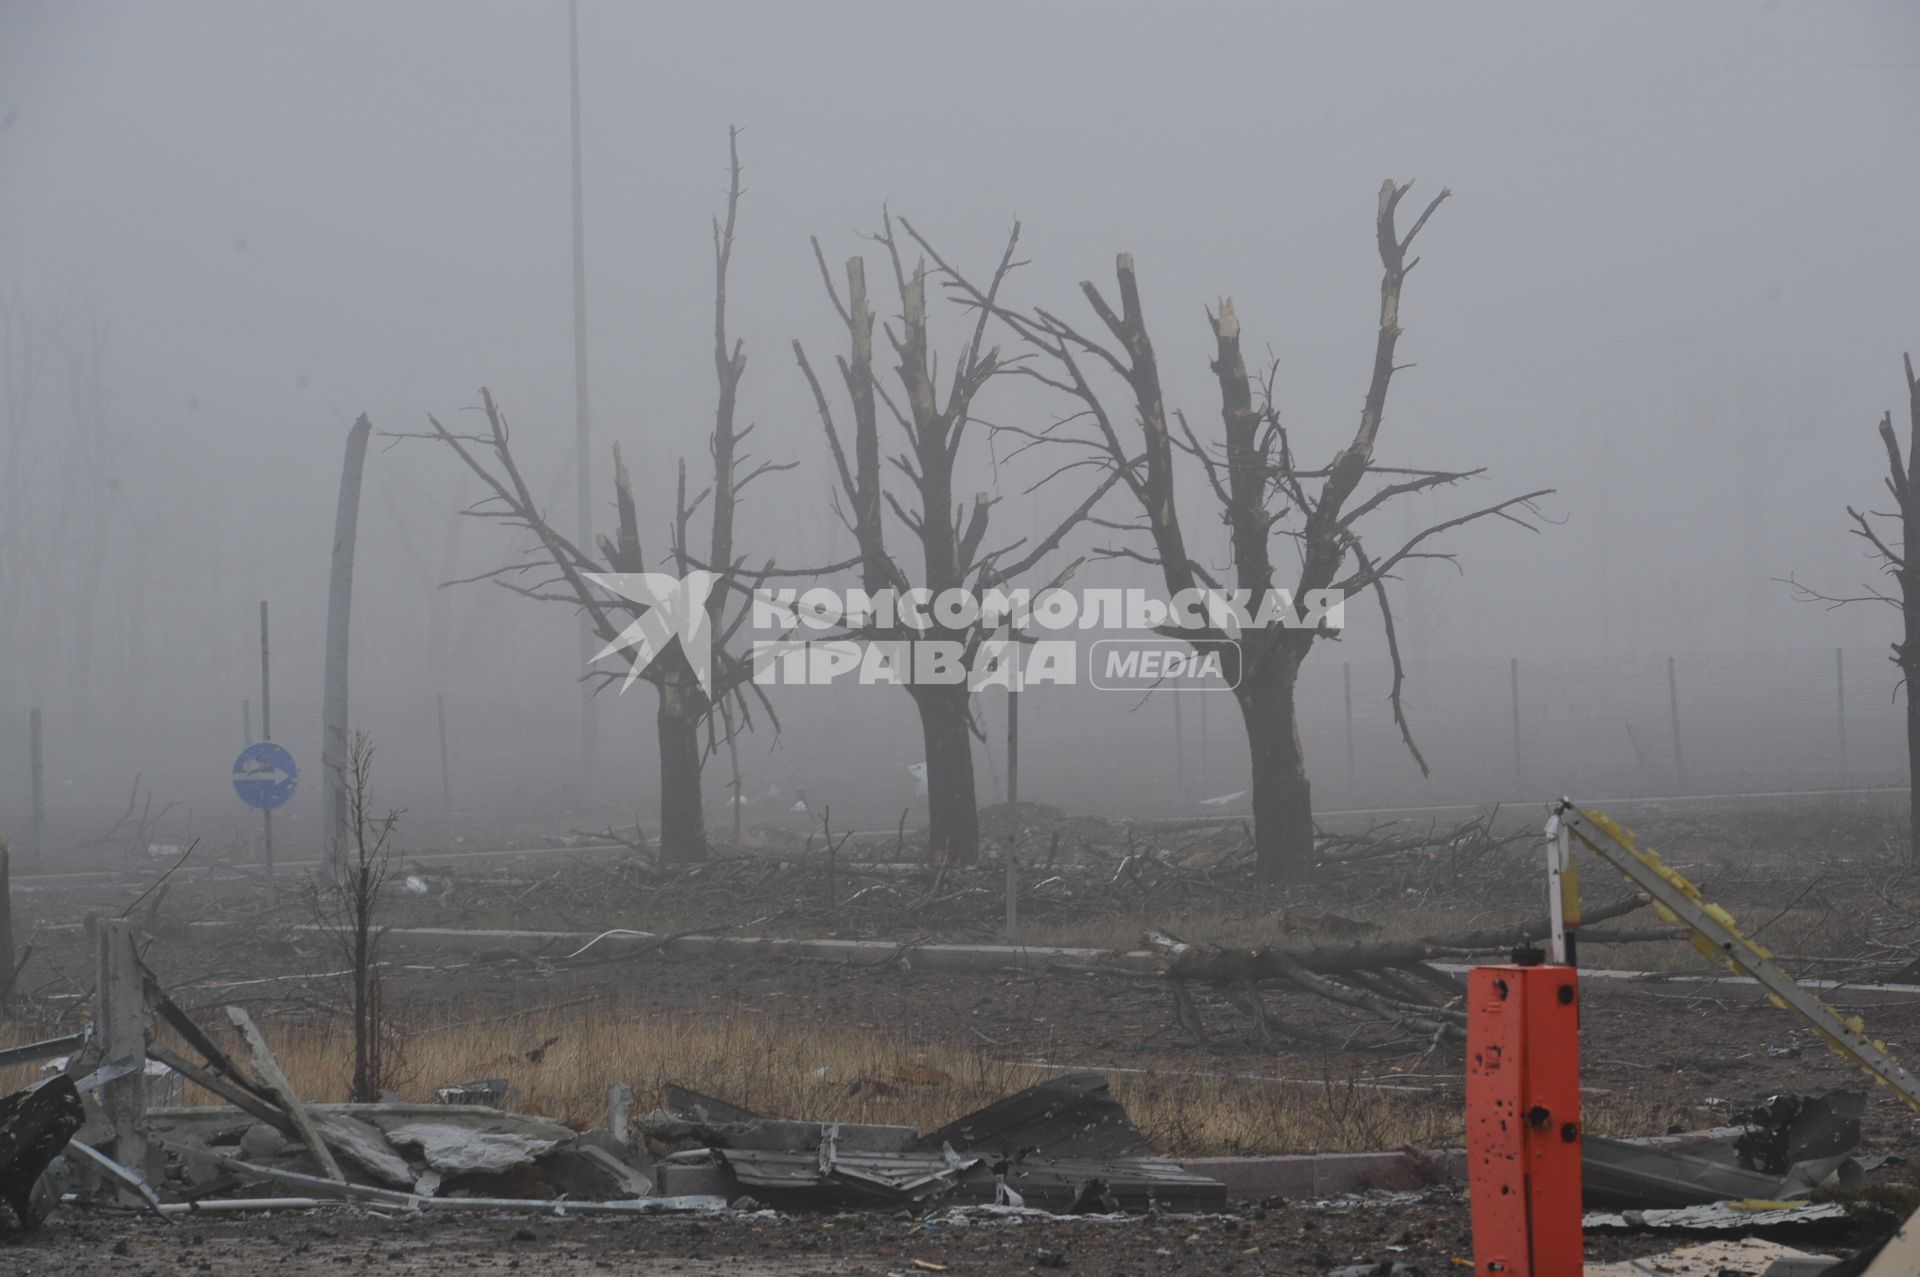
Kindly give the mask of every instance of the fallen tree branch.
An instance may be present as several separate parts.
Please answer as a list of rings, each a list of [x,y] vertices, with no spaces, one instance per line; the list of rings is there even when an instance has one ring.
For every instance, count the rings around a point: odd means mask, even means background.
[[[1303,950],[1289,950],[1268,946],[1252,949],[1233,949],[1185,942],[1163,932],[1149,932],[1145,945],[1162,956],[1161,973],[1166,978],[1196,980],[1214,984],[1235,984],[1252,980],[1295,979],[1295,972],[1326,974],[1390,968],[1406,968],[1439,956],[1496,951],[1537,941],[1550,934],[1551,921],[1543,917],[1521,925],[1486,929],[1451,937],[1435,937],[1361,945],[1321,946]],[[1639,908],[1645,900],[1636,893],[1584,911],[1583,922],[1591,924],[1619,917]]]

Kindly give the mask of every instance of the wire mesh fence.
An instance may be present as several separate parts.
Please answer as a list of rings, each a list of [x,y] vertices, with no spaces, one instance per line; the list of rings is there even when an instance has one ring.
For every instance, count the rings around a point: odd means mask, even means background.
[[[1503,658],[1439,661],[1409,667],[1404,697],[1409,727],[1431,770],[1422,776],[1391,715],[1385,664],[1341,662],[1323,648],[1302,669],[1297,720],[1321,811],[1541,799],[1562,792],[1616,798],[1701,793],[1788,792],[1897,786],[1904,775],[1904,710],[1883,648],[1522,661]],[[584,775],[580,705],[570,699],[516,700],[509,689],[364,693],[352,700],[352,724],[376,743],[375,805],[402,808],[412,843],[427,844],[453,829],[603,828],[609,822],[652,824],[657,798],[652,694],[643,683],[626,696],[598,698],[599,774]],[[1234,697],[1221,691],[1106,692],[1085,686],[1029,688],[1021,698],[1020,795],[1072,810],[1144,816],[1245,810],[1248,784],[1243,726]],[[149,817],[158,809],[170,841],[190,831],[251,839],[258,817],[240,806],[229,785],[230,768],[258,709],[155,698],[153,703],[84,729],[49,707],[43,721],[43,796],[51,851],[84,843],[130,809]],[[917,717],[908,694],[894,687],[769,688],[780,731],[764,715],[739,747],[745,822],[813,820],[830,804],[837,828],[887,828],[925,815],[911,767],[923,757]],[[275,701],[272,733],[301,763],[301,789],[276,822],[276,840],[295,849],[317,841],[321,728],[318,698]],[[33,807],[30,707],[0,707],[0,835],[30,850]],[[978,697],[977,781],[982,803],[1004,796],[1006,693],[994,689]],[[707,759],[706,794],[716,827],[723,827],[732,776],[723,747]]]

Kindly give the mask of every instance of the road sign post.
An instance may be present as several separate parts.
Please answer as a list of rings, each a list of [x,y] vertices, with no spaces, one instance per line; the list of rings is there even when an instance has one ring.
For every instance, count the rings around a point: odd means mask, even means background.
[[[250,745],[241,751],[233,764],[232,779],[236,795],[248,806],[262,811],[267,822],[267,837],[265,865],[269,907],[278,904],[271,839],[271,813],[291,798],[297,786],[298,768],[291,754],[282,746],[267,739]]]

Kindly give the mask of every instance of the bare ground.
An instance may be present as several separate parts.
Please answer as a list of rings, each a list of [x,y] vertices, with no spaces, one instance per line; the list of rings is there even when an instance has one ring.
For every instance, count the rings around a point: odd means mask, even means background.
[[[789,871],[755,861],[722,873],[663,874],[635,858],[555,854],[434,870],[431,896],[397,896],[394,921],[438,926],[681,927],[775,916],[761,930],[887,938],[906,946],[895,961],[859,965],[761,959],[714,963],[665,953],[568,959],[569,944],[534,953],[483,944],[391,943],[391,1003],[418,1037],[477,1020],[497,1026],[498,1054],[467,1074],[507,1073],[536,1106],[585,1125],[618,1068],[565,1099],[543,1084],[545,1021],[559,1012],[640,1025],[664,1016],[799,1030],[823,1025],[998,1060],[1148,1071],[1142,1085],[1180,1091],[1188,1073],[1251,1073],[1309,1083],[1311,1148],[1379,1148],[1413,1137],[1352,1098],[1355,1084],[1378,1082],[1428,1089],[1417,1142],[1446,1143],[1458,1133],[1459,1051],[1295,992],[1269,994],[1280,1041],[1258,1043],[1245,1016],[1203,991],[1204,1043],[1175,1028],[1166,991],[1153,979],[1073,973],[942,974],[916,968],[910,945],[927,939],[984,939],[999,906],[991,870],[937,882],[951,905],[928,916],[886,902],[924,889],[838,865],[833,890],[843,906],[822,916],[822,866]],[[65,1209],[40,1232],[3,1243],[0,1269],[59,1273],[105,1261],[126,1272],[513,1272],[911,1273],[913,1258],[972,1273],[1045,1271],[1041,1251],[1075,1271],[1105,1273],[1321,1273],[1338,1264],[1389,1257],[1440,1273],[1469,1252],[1463,1199],[1439,1190],[1421,1200],[1347,1211],[1276,1202],[1238,1218],[947,1224],[868,1211],[828,1217],[537,1221],[468,1218],[396,1221],[339,1212],[191,1220],[169,1229],[143,1218]],[[1033,873],[1029,941],[1126,945],[1147,922],[1226,942],[1380,939],[1493,924],[1535,913],[1538,874],[1531,848],[1457,847],[1341,865],[1312,889],[1254,889],[1207,835],[1164,835],[1073,821],[1061,884]],[[1723,814],[1688,812],[1642,829],[1804,972],[1862,979],[1888,975],[1914,958],[1920,913],[1903,865],[1887,856],[1884,822],[1850,812],[1787,812],[1743,830]],[[1625,1134],[1718,1124],[1770,1094],[1860,1084],[1860,1076],[1782,1011],[1720,990],[1591,984],[1583,997],[1583,1074],[1592,1129]],[[322,937],[293,929],[308,918],[293,892],[277,914],[263,912],[256,882],[209,867],[176,876],[150,927],[146,960],[189,1009],[245,1002],[282,1034],[323,1021],[338,993],[338,959]],[[91,973],[78,922],[88,910],[121,912],[155,874],[142,864],[95,878],[27,880],[16,906],[35,949],[22,984],[34,996],[11,1038],[23,1041],[81,1018]],[[1920,1160],[1920,1121],[1882,1090],[1870,1100],[1864,1146]],[[1703,971],[1684,948],[1664,941],[1584,954],[1588,964]],[[1920,1004],[1866,1007],[1869,1028],[1897,1053],[1920,1054]],[[1166,1151],[1295,1151],[1281,1146],[1205,1147],[1201,1133],[1148,1127]],[[1651,1253],[1671,1238],[1592,1238],[1600,1255]],[[1036,860],[1051,832],[1037,820],[1022,846]],[[883,884],[860,909],[843,903],[864,885]],[[1157,849],[1130,877],[1114,863]],[[1590,899],[1612,895],[1612,883],[1589,877]],[[414,1076],[414,1091],[460,1078]]]

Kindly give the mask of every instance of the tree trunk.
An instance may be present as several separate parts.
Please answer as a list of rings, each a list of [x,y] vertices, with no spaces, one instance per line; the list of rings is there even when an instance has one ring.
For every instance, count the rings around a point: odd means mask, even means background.
[[[1303,752],[1296,722],[1294,692],[1299,666],[1297,658],[1277,652],[1247,672],[1237,697],[1242,711],[1250,750],[1251,787],[1257,874],[1264,881],[1301,881],[1311,869],[1314,845],[1310,786],[1305,772]]]
[[[701,751],[699,733],[704,705],[697,686],[687,674],[685,682],[673,677],[661,682],[657,722],[661,786],[660,808],[661,814],[660,855],[662,863],[692,863],[708,859],[701,785]]]
[[[1920,686],[1920,660],[1909,659],[1904,653],[1920,653],[1920,607],[1908,602],[1905,606],[1905,624],[1906,638],[1902,647],[1903,655],[1899,662],[1902,669],[1906,704],[1906,735],[1909,777],[1909,852],[1911,863],[1920,864],[1920,696],[1916,696],[1916,688]]]
[[[923,686],[913,689],[922,724],[927,768],[929,816],[929,847],[934,857],[955,864],[972,864],[977,860],[979,838],[974,771],[969,724],[969,693],[964,684]]]
[[[1916,702],[1913,692],[1914,683],[1909,675],[1907,697],[1907,740],[1909,772],[1910,861],[1920,865],[1920,703]]]

